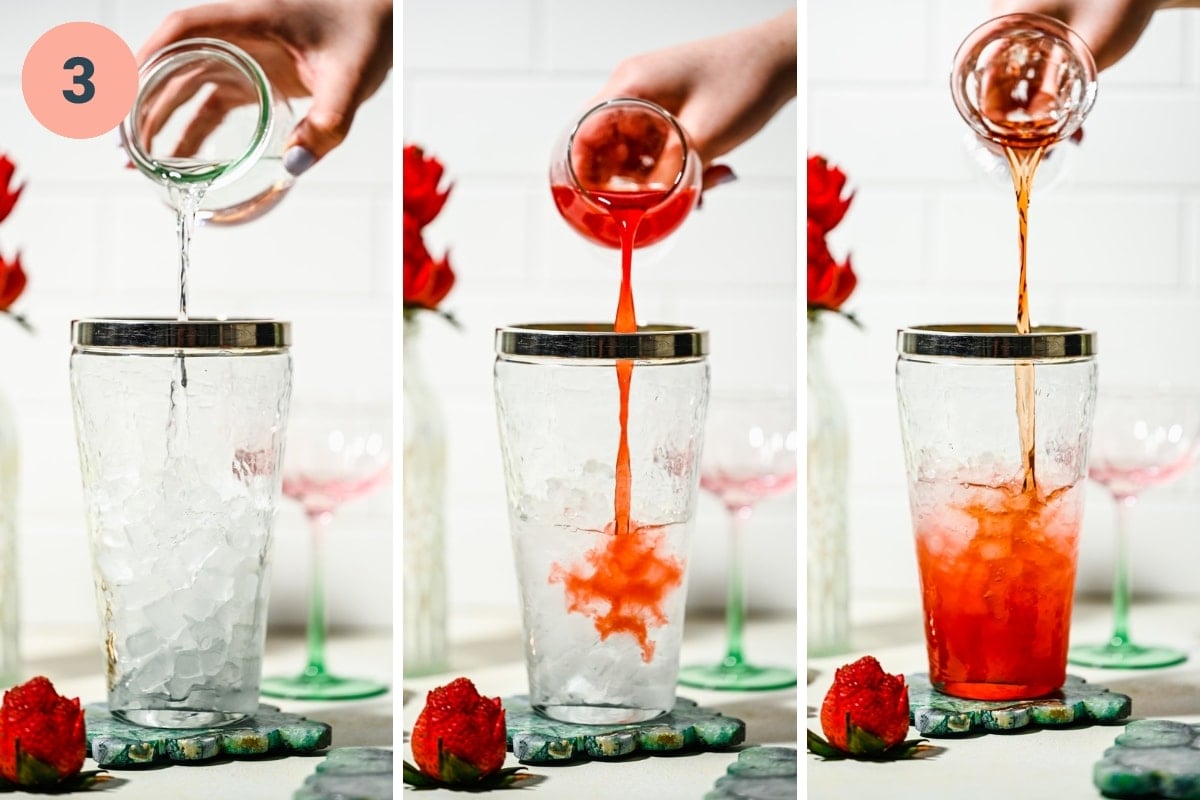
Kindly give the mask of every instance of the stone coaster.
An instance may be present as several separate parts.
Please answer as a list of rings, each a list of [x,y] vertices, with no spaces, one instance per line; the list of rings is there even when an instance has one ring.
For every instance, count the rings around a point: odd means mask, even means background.
[[[703,800],[793,800],[798,796],[797,777],[797,749],[780,747],[754,746],[741,751],[736,761],[727,767],[727,774],[716,781],[714,788],[704,796]]]
[[[1151,796],[1181,800],[1195,800],[1200,798],[1200,726],[1165,720],[1148,719],[1130,722],[1093,768],[1093,782],[1107,796],[1122,798]]]
[[[1096,684],[1088,684],[1079,676],[1068,675],[1063,687],[1052,695],[1032,700],[1014,701],[994,701],[972,700],[948,696],[933,689],[925,672],[905,675],[909,688],[910,710],[913,724],[922,735],[933,737],[949,737],[998,731],[1009,731],[1029,727],[1057,727],[1072,725],[1113,722],[1128,717],[1131,712],[1131,698]]]
[[[393,796],[393,752],[390,748],[368,747],[345,747],[330,750],[325,760],[317,765],[315,773],[307,777],[302,787],[294,793],[292,800],[391,800]]]
[[[331,741],[331,728],[328,724],[308,720],[298,715],[283,713],[276,707],[263,704],[252,718],[225,727],[193,729],[161,729],[144,727],[123,721],[110,714],[106,704],[98,703],[85,706],[85,720],[89,755],[102,767],[130,767],[166,762],[190,762],[210,759],[222,755],[235,758],[267,754],[310,753],[328,747]]]
[[[742,742],[745,736],[745,724],[742,720],[722,715],[715,710],[698,706],[694,701],[677,697],[675,707],[670,714],[642,723],[609,726],[572,724],[548,719],[532,709],[526,695],[503,698],[506,715],[508,747],[521,762],[544,763],[615,758],[639,751],[650,753],[727,748]]]

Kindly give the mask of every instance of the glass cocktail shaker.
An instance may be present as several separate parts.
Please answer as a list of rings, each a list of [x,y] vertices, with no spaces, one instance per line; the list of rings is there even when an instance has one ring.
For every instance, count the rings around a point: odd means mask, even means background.
[[[698,497],[699,467],[708,394],[707,332],[683,327],[644,326],[634,333],[614,333],[611,324],[544,324],[507,327],[496,331],[495,392],[506,481],[510,525],[523,613],[531,706],[552,719],[588,724],[619,724],[653,719],[673,709],[684,617],[688,547]],[[624,409],[617,366],[632,364]],[[627,423],[627,450],[620,445],[621,418]],[[618,475],[625,468],[629,479],[625,496]],[[622,530],[622,506],[629,526]]]
[[[933,686],[950,695],[985,700],[1029,699],[1053,692],[1063,685],[1096,387],[1096,334],[1079,328],[1035,326],[1030,334],[1016,334],[1014,325],[931,325],[899,331],[896,380],[914,534],[918,559],[930,676]],[[1032,413],[1023,418],[1015,409],[1014,370],[1017,366],[1031,368],[1037,377]],[[1023,422],[1036,424],[1031,437],[1022,428]],[[1032,462],[1024,447],[1032,441]],[[1025,481],[1031,465],[1033,481]]]
[[[267,320],[86,319],[73,322],[70,376],[88,529],[107,668],[109,711],[134,723],[154,727],[189,728],[229,724],[256,712],[268,601],[268,571],[272,528],[281,487],[281,465],[292,378],[289,323]]]

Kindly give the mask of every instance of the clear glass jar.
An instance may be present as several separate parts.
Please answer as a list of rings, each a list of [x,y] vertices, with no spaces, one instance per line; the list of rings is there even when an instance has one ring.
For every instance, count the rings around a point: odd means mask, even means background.
[[[686,566],[698,495],[699,467],[709,387],[706,332],[677,326],[644,326],[635,333],[613,333],[611,324],[514,325],[497,331],[494,381],[511,532],[522,607],[531,705],[549,718],[585,724],[617,724],[649,720],[674,708],[686,593]],[[621,382],[628,373],[626,451],[621,447]],[[622,454],[628,455],[628,484],[621,481]]]
[[[281,487],[281,463],[291,390],[290,324],[266,320],[130,320],[92,319],[74,321],[70,376],[89,537],[107,665],[109,711],[144,726],[186,728],[225,725],[244,718],[257,710],[267,612],[271,534]]]
[[[615,98],[591,108],[561,134],[551,153],[549,176],[555,206],[570,226],[591,242],[614,249],[620,246],[619,222],[614,213],[633,208],[644,212],[637,227],[633,246],[641,248],[661,241],[682,224],[699,200],[702,178],[701,160],[684,129],[670,112],[649,101],[633,98]]]
[[[848,431],[843,400],[828,371],[821,344],[824,326],[818,315],[810,314],[808,321],[807,374],[807,651],[810,656],[830,655],[847,651],[850,647],[849,590],[849,563],[847,521],[848,463]]]
[[[406,311],[404,318],[404,358],[403,381],[404,422],[403,589],[404,594],[403,647],[404,674],[409,677],[442,672],[447,666],[445,532],[445,487],[446,447],[443,412],[427,376],[420,353],[419,312]]]
[[[984,700],[1031,699],[1059,689],[1065,679],[1068,639],[1096,389],[1095,334],[1078,328],[1035,326],[1030,334],[1016,334],[1014,325],[944,325],[909,328],[899,331],[896,379],[911,510],[922,592],[930,678],[936,688],[951,695]]]
[[[150,57],[140,69],[138,90],[132,110],[120,127],[121,140],[133,165],[165,189],[204,187],[197,218],[206,223],[235,224],[254,220],[279,204],[295,179],[283,167],[284,149],[295,119],[286,96],[272,84],[261,67],[244,49],[217,39],[189,39],[172,44]]]

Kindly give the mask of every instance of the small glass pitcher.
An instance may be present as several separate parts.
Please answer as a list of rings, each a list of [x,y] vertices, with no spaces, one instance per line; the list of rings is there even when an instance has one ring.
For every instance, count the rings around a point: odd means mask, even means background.
[[[575,230],[594,243],[613,248],[620,247],[620,223],[615,215],[624,210],[636,209],[644,212],[637,226],[633,247],[639,248],[661,241],[680,226],[699,201],[702,179],[701,159],[678,120],[663,107],[646,100],[625,97],[608,100],[591,108],[561,134],[552,151],[549,174],[552,194],[558,211]]]
[[[204,187],[197,217],[205,223],[236,224],[253,220],[278,205],[294,181],[283,165],[284,149],[295,118],[285,95],[273,85],[259,64],[241,48],[222,40],[198,38],[180,41],[155,53],[140,70],[138,91],[131,111],[120,127],[121,140],[132,165],[167,190]]]
[[[1054,145],[1077,134],[1095,102],[1098,86],[1095,59],[1083,39],[1062,22],[1044,15],[1023,13],[995,17],[974,29],[964,40],[955,54],[950,83],[955,106],[972,131],[964,140],[970,158],[1000,182],[1009,183],[1009,169],[1003,148],[1046,148],[1039,180],[1042,187],[1062,174],[1069,148],[1061,153]]]

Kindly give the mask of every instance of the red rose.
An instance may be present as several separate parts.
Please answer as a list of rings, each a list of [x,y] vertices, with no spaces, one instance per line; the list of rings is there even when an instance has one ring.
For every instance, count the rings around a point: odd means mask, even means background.
[[[414,145],[406,145],[403,154],[403,212],[415,219],[420,229],[426,226],[439,214],[449,195],[452,185],[440,192],[438,188],[444,174],[444,166],[435,158],[426,156],[421,147]]]
[[[856,755],[876,755],[903,742],[909,728],[909,699],[903,675],[886,674],[873,656],[865,656],[856,662],[839,668],[822,705],[820,715],[821,726],[830,744],[842,751]]]
[[[20,261],[19,252],[10,263],[0,254],[0,311],[8,311],[16,300],[20,297],[27,283],[27,278]]]
[[[422,774],[437,781],[454,784],[475,783],[499,771],[507,755],[505,715],[500,698],[483,698],[469,679],[460,677],[449,684],[429,691],[425,705],[413,727],[410,743],[416,765]]]
[[[6,779],[24,787],[48,787],[80,773],[87,750],[84,716],[78,698],[69,700],[57,694],[48,678],[38,676],[24,684],[5,692],[0,710],[0,774]]]
[[[849,256],[841,265],[835,261],[828,248],[824,233],[818,224],[810,218],[808,222],[808,253],[807,304],[809,308],[820,308],[837,311],[848,298],[856,287],[857,278],[853,271]]]
[[[808,161],[807,189],[808,203],[808,221],[816,223],[822,233],[828,233],[841,221],[849,207],[854,195],[852,193],[843,199],[842,194],[847,180],[846,176],[840,169],[833,167],[821,156],[809,156]]]
[[[15,164],[6,156],[0,154],[0,223],[4,220],[12,211],[25,185],[12,189],[11,184],[15,169]]]
[[[435,310],[455,284],[455,275],[449,262],[448,253],[439,260],[434,259],[425,247],[418,220],[404,212],[404,252],[403,301],[405,307],[417,307]]]

